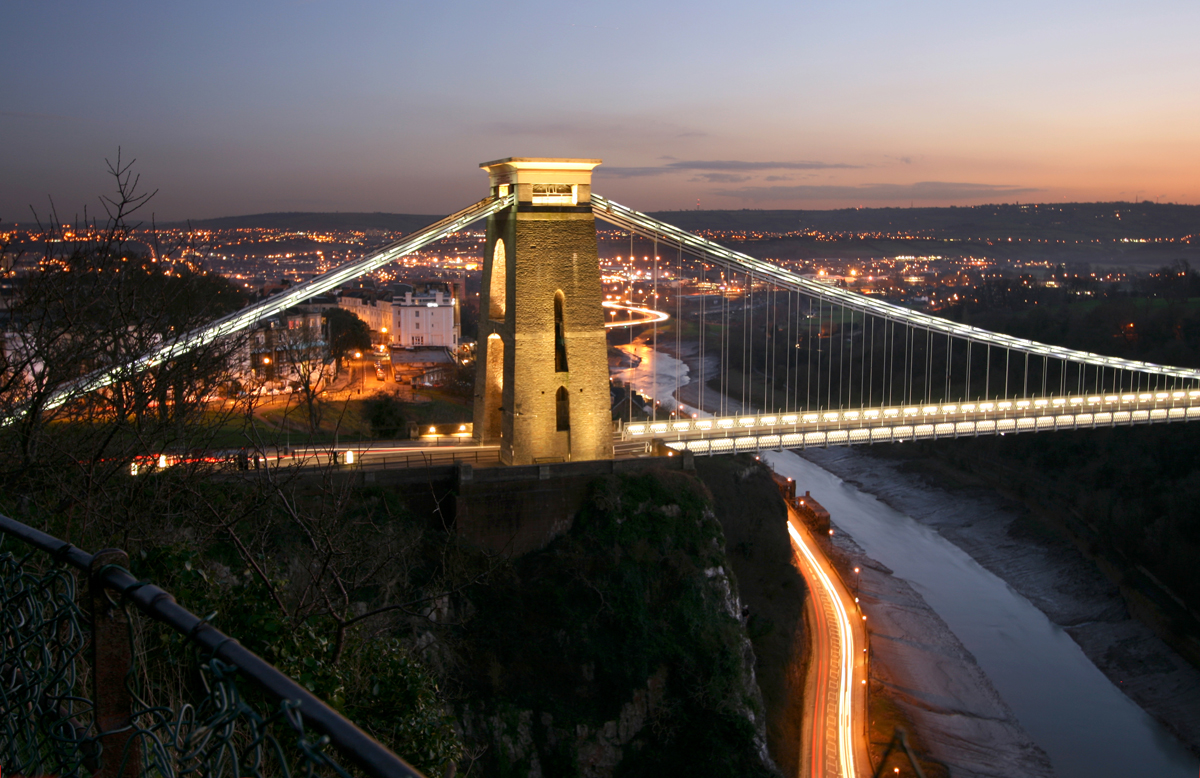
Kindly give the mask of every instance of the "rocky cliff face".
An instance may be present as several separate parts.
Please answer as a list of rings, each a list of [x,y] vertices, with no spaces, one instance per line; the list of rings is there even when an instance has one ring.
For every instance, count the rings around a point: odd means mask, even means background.
[[[739,610],[750,642],[755,663],[755,679],[764,703],[764,725],[770,754],[784,775],[795,775],[799,772],[800,740],[803,712],[803,665],[806,643],[803,627],[803,609],[807,591],[802,577],[794,565],[792,545],[786,529],[786,509],[768,469],[749,456],[696,458],[697,473],[711,493],[714,516],[721,522],[728,550],[727,561],[737,583]]]
[[[674,774],[766,776],[779,775],[768,754],[763,701],[755,678],[755,654],[745,627],[746,613],[725,553],[723,532],[711,509],[711,497],[697,479],[679,472],[655,471],[640,475],[598,478],[571,531],[541,550],[515,560],[497,577],[467,594],[474,617],[459,636],[467,673],[458,717],[478,774],[504,776],[578,775],[590,778]]]

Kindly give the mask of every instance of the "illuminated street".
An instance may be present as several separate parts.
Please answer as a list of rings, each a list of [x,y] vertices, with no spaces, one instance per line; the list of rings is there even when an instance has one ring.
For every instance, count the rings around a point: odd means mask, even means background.
[[[812,631],[810,643],[811,656],[806,687],[812,708],[806,712],[805,731],[802,738],[803,749],[808,755],[804,774],[817,778],[850,778],[858,775],[857,765],[866,765],[864,727],[866,693],[865,630],[851,594],[843,585],[799,515],[788,505],[788,529],[797,552],[796,557],[809,589],[809,615]]]

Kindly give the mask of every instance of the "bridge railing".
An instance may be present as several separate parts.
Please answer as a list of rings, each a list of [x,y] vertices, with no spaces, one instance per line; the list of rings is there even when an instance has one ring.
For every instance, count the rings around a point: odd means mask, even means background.
[[[203,776],[209,778],[366,775],[375,778],[420,777],[419,772],[261,658],[175,602],[170,593],[132,577],[124,551],[106,550],[93,555],[5,516],[0,516],[0,765],[7,774],[29,776],[92,776],[111,778]],[[162,650],[171,632],[197,660],[194,665]],[[149,667],[148,655],[159,655],[159,666]],[[168,677],[176,683],[151,683]]]

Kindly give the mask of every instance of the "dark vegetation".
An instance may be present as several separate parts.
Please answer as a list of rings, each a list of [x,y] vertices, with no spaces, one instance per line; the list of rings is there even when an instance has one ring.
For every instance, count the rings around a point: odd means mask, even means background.
[[[407,417],[405,411],[405,404],[392,394],[380,392],[363,401],[363,414],[370,426],[373,436],[379,439],[395,439],[407,436]]]
[[[371,348],[371,330],[366,323],[351,312],[341,308],[329,308],[323,314],[327,334],[327,344],[329,356],[338,362],[338,372],[340,372],[342,361],[357,352],[368,352]]]
[[[744,776],[772,774],[755,756],[755,729],[745,712],[761,712],[743,646],[744,634],[739,614],[729,612],[731,597],[722,529],[710,510],[711,500],[701,483],[679,472],[655,471],[642,475],[602,477],[593,483],[589,499],[567,535],[497,572],[486,586],[474,586],[466,593],[476,615],[461,637],[469,659],[465,698],[483,706],[477,719],[493,715],[518,721],[526,710],[531,740],[516,750],[493,749],[485,757],[489,775],[525,774],[535,755],[545,774],[574,775],[580,769],[581,739],[575,735],[580,726],[597,733],[607,722],[627,719],[622,710],[640,694],[645,701],[641,720],[605,759],[617,761],[615,776],[687,775]],[[519,740],[517,728],[491,725],[490,738]]]

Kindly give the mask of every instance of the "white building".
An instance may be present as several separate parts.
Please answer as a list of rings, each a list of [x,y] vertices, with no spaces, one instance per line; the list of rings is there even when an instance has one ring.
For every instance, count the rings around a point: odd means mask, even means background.
[[[337,300],[338,307],[349,311],[365,322],[372,331],[387,335],[391,333],[393,326],[392,319],[391,302],[386,299],[379,299],[374,293],[356,291],[352,293],[339,293]]]
[[[457,349],[460,332],[459,301],[455,295],[452,284],[445,282],[431,282],[405,286],[402,292],[393,295],[392,303],[393,323],[391,343],[395,346],[405,347],[416,346],[433,346]]]
[[[374,331],[380,334],[383,342],[394,347],[443,347],[453,350],[457,348],[460,335],[460,302],[452,282],[425,282],[414,284],[399,284],[382,293],[360,292],[344,292],[337,297],[339,306],[353,313],[365,322]]]

